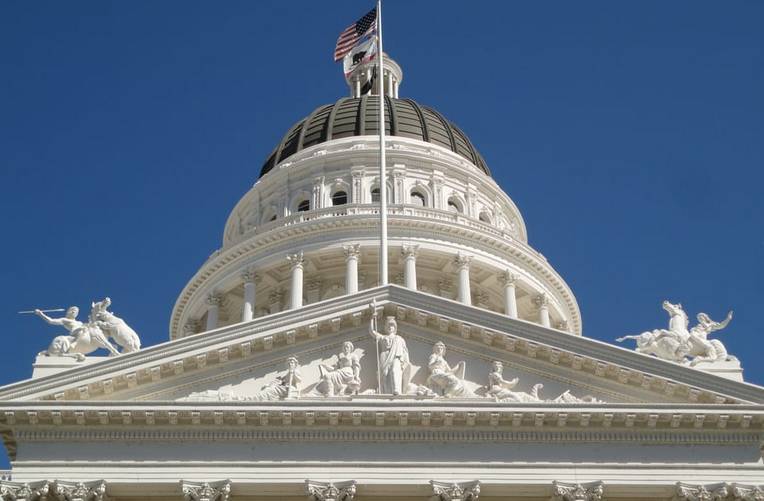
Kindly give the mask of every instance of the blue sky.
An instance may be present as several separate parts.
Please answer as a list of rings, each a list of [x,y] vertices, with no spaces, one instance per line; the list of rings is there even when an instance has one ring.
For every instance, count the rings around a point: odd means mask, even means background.
[[[699,310],[718,318],[734,308],[735,320],[717,336],[742,360],[748,381],[764,385],[761,357],[764,251],[762,186],[764,159],[764,3],[687,1],[597,2],[436,2],[388,0],[384,8],[385,49],[401,64],[405,74],[400,94],[436,108],[465,131],[483,155],[498,182],[523,211],[531,244],[545,255],[572,287],[582,311],[585,336],[605,340],[666,325],[661,300],[681,301],[693,319]],[[0,320],[3,324],[0,385],[29,377],[35,354],[45,347],[56,331],[34,317],[17,315],[19,309],[81,305],[110,294],[115,312],[131,322],[148,346],[167,340],[170,311],[181,288],[219,243],[228,211],[255,181],[263,160],[290,125],[320,105],[347,94],[340,66],[332,62],[333,43],[341,30],[372,7],[372,2],[163,1],[6,2],[0,3],[0,201],[3,241],[0,252]]]

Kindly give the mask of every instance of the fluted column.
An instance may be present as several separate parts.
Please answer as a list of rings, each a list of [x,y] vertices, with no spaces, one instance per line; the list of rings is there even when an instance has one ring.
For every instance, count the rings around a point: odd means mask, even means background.
[[[516,285],[517,277],[508,270],[506,270],[502,275],[500,280],[504,288],[504,294],[505,314],[511,318],[518,318],[517,302],[516,295]]]
[[[353,294],[357,293],[359,289],[358,276],[358,268],[360,252],[360,244],[357,243],[343,246],[343,249],[346,261],[346,265],[345,288],[346,294]]]
[[[457,301],[458,301],[464,304],[471,305],[471,297],[469,269],[472,258],[473,257],[459,253],[453,258],[458,271],[458,282]]]
[[[304,259],[303,252],[301,251],[294,254],[290,254],[286,257],[290,264],[291,279],[290,296],[290,309],[293,309],[301,307],[303,303],[303,281]]]
[[[216,293],[212,293],[207,296],[206,301],[208,305],[206,324],[206,331],[212,330],[217,328],[218,324],[219,314],[219,308],[222,301],[222,297]]]
[[[256,296],[256,285],[259,281],[260,277],[252,270],[246,270],[241,275],[241,277],[244,282],[244,294],[242,310],[242,316],[241,321],[246,322],[252,320],[254,316]]]
[[[401,252],[404,258],[404,286],[413,290],[417,290],[416,262],[417,254],[418,256],[419,245],[404,245],[401,250]]]
[[[546,327],[550,327],[550,320],[548,304],[548,297],[543,293],[536,296],[534,300],[536,305],[539,309],[539,322],[542,326]]]

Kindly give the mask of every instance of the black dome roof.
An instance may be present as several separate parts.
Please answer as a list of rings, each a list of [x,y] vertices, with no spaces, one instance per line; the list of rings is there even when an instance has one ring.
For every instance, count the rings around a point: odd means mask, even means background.
[[[261,177],[287,158],[301,150],[330,140],[353,136],[372,135],[378,134],[379,99],[375,96],[365,96],[358,98],[343,98],[332,104],[322,106],[316,109],[307,117],[291,127],[265,162],[260,173]],[[385,110],[386,134],[417,139],[447,148],[471,162],[489,176],[490,172],[483,159],[463,132],[434,109],[420,105],[412,100],[386,97]]]

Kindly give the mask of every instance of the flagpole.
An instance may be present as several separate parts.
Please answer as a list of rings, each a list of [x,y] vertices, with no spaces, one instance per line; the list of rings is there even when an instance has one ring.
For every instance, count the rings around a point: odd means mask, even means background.
[[[379,154],[380,168],[380,223],[381,227],[380,242],[379,281],[380,285],[388,285],[388,253],[387,230],[387,197],[386,174],[385,141],[384,84],[383,61],[382,26],[381,0],[377,0],[377,27],[378,59],[379,118],[379,142],[380,150]]]

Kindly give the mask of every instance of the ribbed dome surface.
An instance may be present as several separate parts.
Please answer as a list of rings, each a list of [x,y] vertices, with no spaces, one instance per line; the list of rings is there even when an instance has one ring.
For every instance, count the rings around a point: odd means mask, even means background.
[[[372,135],[378,134],[379,99],[375,96],[364,96],[360,98],[343,98],[332,104],[322,106],[313,111],[309,116],[291,127],[263,165],[260,176],[264,175],[281,162],[301,150],[330,140],[353,136]],[[386,97],[385,110],[385,132],[390,135],[411,138],[431,143],[447,148],[465,158],[489,175],[491,175],[483,159],[463,132],[434,109],[420,105],[409,99],[398,99]]]

